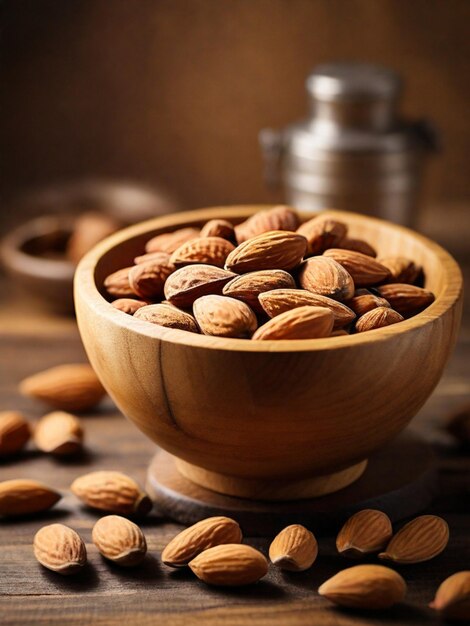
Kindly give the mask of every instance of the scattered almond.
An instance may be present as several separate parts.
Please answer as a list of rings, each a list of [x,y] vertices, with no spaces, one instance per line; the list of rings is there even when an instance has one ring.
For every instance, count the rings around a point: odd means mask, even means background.
[[[181,567],[185,566],[198,555],[205,550],[224,544],[239,544],[242,540],[242,534],[238,523],[230,518],[221,516],[207,518],[187,528],[174,537],[162,552],[162,560],[164,564],[173,567]]]
[[[379,510],[369,509],[363,509],[349,518],[340,531],[336,540],[336,546],[339,553],[343,556],[355,558],[362,558],[367,555],[377,553],[385,547],[391,538],[393,533],[391,521],[387,515]]]
[[[202,552],[194,559],[189,562],[189,567],[198,578],[209,584],[219,586],[237,586],[255,583],[268,572],[268,563],[263,554],[248,545],[238,544],[226,544],[210,548]]]
[[[408,523],[396,533],[388,544],[384,552],[379,554],[379,558],[399,563],[407,564],[418,563],[432,559],[444,550],[449,540],[449,528],[447,522],[443,519],[437,516],[431,515],[424,515],[416,518]]]
[[[0,457],[16,453],[22,449],[27,443],[30,438],[31,433],[29,424],[21,413],[16,411],[4,411],[0,413]]]
[[[106,277],[103,284],[108,294],[117,298],[131,298],[137,295],[132,288],[129,281],[129,274],[132,268],[133,267],[126,267],[116,271]]]
[[[414,314],[430,305],[434,301],[434,297],[433,293],[422,288],[416,286],[403,283],[390,283],[377,288],[380,295],[388,301],[393,309],[404,315]]]
[[[429,606],[440,613],[445,620],[465,621],[470,622],[470,571],[460,571],[450,576],[442,582],[437,591],[434,599]]]
[[[77,497],[90,507],[97,509],[125,515],[145,515],[151,510],[152,504],[150,499],[134,480],[125,474],[117,471],[96,471],[84,475],[76,479],[72,484],[70,489]]]
[[[183,267],[175,271],[166,281],[164,289],[165,298],[172,304],[178,307],[184,308],[192,306],[195,300],[202,296],[212,294],[221,294],[225,284],[234,278],[235,274],[223,269],[208,265],[201,264],[199,265],[192,265]]]
[[[60,456],[66,456],[75,454],[82,450],[83,438],[83,430],[80,422],[77,417],[65,412],[57,411],[46,415],[38,422],[34,431],[34,442],[38,449],[44,452]]]
[[[258,298],[261,293],[278,289],[295,288],[295,282],[293,278],[289,273],[282,270],[261,270],[240,275],[236,277],[224,286],[223,290],[223,294],[243,301],[251,307],[257,313],[264,311]]]
[[[355,251],[372,257],[376,257],[377,255],[376,250],[368,243],[362,239],[358,239],[346,237],[340,241],[338,247],[344,249]]]
[[[92,538],[93,542],[103,557],[119,565],[126,567],[134,566],[142,562],[147,552],[147,546],[145,537],[141,529],[136,524],[125,518],[117,515],[110,515],[101,518],[95,524],[92,531]]]
[[[362,288],[356,290],[353,298],[347,301],[347,305],[355,312],[357,316],[361,316],[375,308],[382,307],[390,308],[390,304],[383,298],[374,294],[367,289]]]
[[[161,303],[146,306],[141,308],[135,313],[134,317],[145,321],[165,327],[185,330],[189,332],[198,333],[199,329],[194,317],[190,314],[177,308],[170,304]]]
[[[79,534],[74,530],[62,524],[57,523],[45,526],[38,531],[34,538],[34,553],[36,558],[40,564],[50,570],[63,575],[69,575],[78,573],[85,565],[87,561],[87,554],[85,545]]]
[[[132,268],[129,272],[129,282],[134,293],[140,297],[146,299],[157,299],[162,297],[164,285],[167,278],[174,270],[174,266],[171,260],[163,261],[154,260],[139,263]]]
[[[347,232],[347,226],[343,223],[322,215],[318,215],[299,226],[297,232],[305,237],[308,242],[308,254],[313,255],[317,255],[322,253],[329,248],[338,246],[345,237]]]
[[[406,592],[406,584],[402,577],[392,569],[379,565],[356,565],[356,566],[343,570],[322,584],[318,589],[318,593],[341,606],[353,608],[375,610],[388,608],[404,599]]]
[[[244,222],[235,227],[236,236],[239,244],[257,235],[271,231],[295,231],[299,224],[299,219],[295,210],[287,206],[280,205],[268,210],[260,211],[251,216]]]
[[[22,394],[38,399],[54,408],[69,411],[84,411],[93,407],[102,399],[106,392],[100,382],[91,366],[87,364],[68,364],[54,367],[38,373],[23,380],[20,385],[20,390]]]
[[[333,313],[328,309],[323,307],[303,306],[285,312],[271,319],[263,325],[259,327],[252,337],[253,340],[272,340],[295,339],[311,339],[329,336],[333,328],[334,320]]]
[[[236,248],[229,240],[219,237],[200,237],[184,243],[173,252],[170,258],[171,262],[177,267],[193,264],[208,264],[223,268],[228,255]]]
[[[302,288],[308,291],[334,299],[342,301],[352,298],[355,289],[353,280],[351,276],[344,267],[331,258],[324,256],[317,256],[306,260],[300,270],[299,277],[299,281]]]
[[[206,223],[201,230],[200,235],[202,237],[220,237],[227,240],[231,242],[236,242],[236,236],[234,227],[231,222],[223,219],[213,219],[206,222]]]
[[[179,246],[186,242],[199,236],[200,232],[198,229],[191,227],[185,227],[170,233],[163,233],[152,238],[146,244],[145,249],[147,253],[156,252],[165,252],[169,254],[173,253]]]
[[[14,479],[0,482],[0,515],[7,516],[14,516],[25,515],[44,511],[55,505],[61,498],[61,494],[44,484],[34,480],[24,479]]]
[[[202,333],[206,335],[235,338],[250,337],[257,327],[257,320],[255,315],[248,305],[241,301],[226,296],[214,295],[207,295],[200,298],[195,301],[193,307],[194,315]]]
[[[356,287],[373,285],[382,282],[390,276],[389,269],[382,265],[372,257],[355,251],[338,248],[330,248],[324,252],[324,256],[333,259],[343,266],[351,276]]]
[[[271,231],[256,236],[245,241],[232,251],[227,258],[225,268],[239,274],[266,269],[291,270],[300,264],[306,251],[307,242],[305,238],[295,233],[284,231]]]
[[[269,556],[273,564],[281,569],[289,571],[303,571],[311,567],[317,557],[318,551],[318,545],[315,536],[303,526],[298,524],[294,524],[283,529],[275,538],[271,544],[269,550]]]
[[[360,317],[358,319],[355,327],[357,332],[364,332],[380,328],[400,322],[404,319],[399,313],[390,308],[381,306],[371,310]]]
[[[379,259],[380,263],[389,269],[390,273],[390,276],[387,282],[398,283],[406,283],[413,284],[417,279],[421,272],[421,268],[408,258],[398,256],[396,257],[386,257]]]
[[[144,301],[128,298],[120,298],[115,300],[111,303],[113,307],[127,314],[132,315],[140,308],[146,306],[148,303]]]

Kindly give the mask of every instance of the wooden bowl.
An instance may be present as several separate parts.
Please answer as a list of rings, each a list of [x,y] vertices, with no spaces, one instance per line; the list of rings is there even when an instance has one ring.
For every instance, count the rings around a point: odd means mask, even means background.
[[[185,226],[201,225],[210,218],[222,217],[238,223],[264,206],[234,207],[201,210],[162,217],[123,230],[101,243],[80,262],[75,279],[75,299],[79,328],[92,365],[116,404],[145,434],[176,457],[180,472],[198,484],[226,494],[259,499],[290,499],[316,496],[335,491],[355,481],[364,472],[368,456],[398,434],[411,420],[435,388],[455,342],[461,315],[462,279],[459,267],[451,256],[437,244],[405,228],[349,212],[331,211],[331,215],[349,224],[351,237],[364,237],[383,254],[408,256],[424,266],[427,287],[436,294],[435,302],[423,312],[399,324],[355,335],[321,339],[261,342],[211,337],[156,326],[133,318],[115,309],[101,294],[104,277],[131,262],[151,236]]]

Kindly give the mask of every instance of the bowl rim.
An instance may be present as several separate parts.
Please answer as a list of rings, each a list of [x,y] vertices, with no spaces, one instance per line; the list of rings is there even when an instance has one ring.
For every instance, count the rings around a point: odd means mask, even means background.
[[[347,221],[380,223],[414,238],[420,242],[438,257],[445,273],[445,285],[442,292],[429,307],[415,316],[396,324],[366,332],[343,336],[309,339],[256,341],[244,339],[216,337],[193,333],[183,330],[166,328],[137,319],[115,308],[100,292],[95,281],[95,269],[103,255],[127,240],[154,230],[176,229],[198,222],[216,218],[246,218],[258,211],[273,208],[274,204],[238,205],[213,207],[174,213],[148,220],[125,228],[111,235],[99,243],[80,260],[75,273],[74,284],[75,303],[84,299],[96,314],[133,333],[162,341],[198,348],[264,353],[269,352],[311,352],[341,349],[349,349],[372,342],[387,342],[397,336],[413,332],[437,320],[456,304],[462,294],[463,282],[461,270],[453,257],[437,243],[412,230],[385,220],[348,211],[330,210],[315,212],[297,211],[301,218],[309,219],[320,214]]]

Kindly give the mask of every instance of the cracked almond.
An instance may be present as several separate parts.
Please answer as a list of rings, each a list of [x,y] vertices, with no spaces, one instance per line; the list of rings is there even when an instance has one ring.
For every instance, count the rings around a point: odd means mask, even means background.
[[[348,519],[340,531],[336,540],[336,546],[339,553],[343,556],[355,558],[362,558],[367,555],[377,553],[385,547],[391,538],[393,533],[391,521],[387,515],[379,510],[369,509],[365,509],[358,512]]]
[[[449,528],[447,522],[440,517],[432,515],[424,515],[416,518],[405,525],[394,535],[388,544],[384,552],[379,554],[379,558],[392,561],[397,563],[408,564],[418,563],[430,560],[442,552],[445,548],[449,540]]]
[[[289,571],[303,571],[311,567],[318,555],[318,545],[315,536],[307,529],[303,526],[298,524],[294,524],[283,529],[275,538],[271,544],[269,550],[269,556],[273,564],[278,568]]]

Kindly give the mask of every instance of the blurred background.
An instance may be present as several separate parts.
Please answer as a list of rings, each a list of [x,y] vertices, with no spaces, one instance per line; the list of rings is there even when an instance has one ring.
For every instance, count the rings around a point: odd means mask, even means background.
[[[470,178],[466,170],[470,152],[470,119],[468,109],[470,90],[470,2],[466,0],[235,0],[3,0],[2,5],[2,105],[0,119],[1,164],[0,173],[0,232],[4,233],[31,214],[39,214],[58,207],[67,212],[76,200],[50,196],[49,191],[85,180],[128,181],[163,190],[163,201],[154,212],[231,203],[282,202],[285,198],[283,187],[269,188],[263,179],[263,161],[257,135],[263,127],[281,128],[309,114],[305,80],[317,64],[339,60],[376,62],[398,72],[406,82],[399,109],[405,118],[427,118],[438,131],[441,149],[427,159],[418,228],[441,241],[457,254],[465,254],[470,233]],[[46,188],[46,206],[33,195],[33,200],[24,201],[25,195]]]

